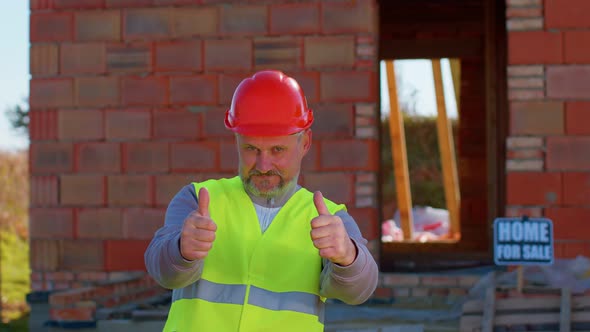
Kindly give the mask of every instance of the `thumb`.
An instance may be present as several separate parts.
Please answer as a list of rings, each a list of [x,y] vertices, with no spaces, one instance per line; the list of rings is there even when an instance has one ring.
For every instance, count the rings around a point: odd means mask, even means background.
[[[203,216],[209,217],[209,205],[210,199],[208,191],[205,187],[201,187],[199,191],[198,196],[198,212]]]
[[[321,192],[320,191],[316,191],[313,198],[314,200],[314,204],[316,208],[319,215],[331,215],[326,205]]]

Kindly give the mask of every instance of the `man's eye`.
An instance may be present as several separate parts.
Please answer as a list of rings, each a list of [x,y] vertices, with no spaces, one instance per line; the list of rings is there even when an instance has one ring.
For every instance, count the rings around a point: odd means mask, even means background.
[[[285,149],[282,147],[273,147],[273,152],[277,153],[279,152],[283,152]]]
[[[247,146],[246,145],[245,150],[250,151],[256,151],[257,149],[256,147],[252,146]]]

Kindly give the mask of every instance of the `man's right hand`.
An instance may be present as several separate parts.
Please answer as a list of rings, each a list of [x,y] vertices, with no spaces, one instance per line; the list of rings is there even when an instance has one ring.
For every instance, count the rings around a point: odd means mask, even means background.
[[[193,211],[184,221],[180,239],[180,253],[186,260],[193,261],[197,259],[204,259],[212,247],[217,226],[210,217],[209,212],[209,194],[206,188],[202,187],[199,191],[198,196],[198,210]]]

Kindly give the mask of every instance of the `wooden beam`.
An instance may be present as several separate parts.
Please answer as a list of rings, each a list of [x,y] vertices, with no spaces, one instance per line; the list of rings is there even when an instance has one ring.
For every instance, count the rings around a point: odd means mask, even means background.
[[[571,290],[565,287],[561,289],[560,322],[560,327],[559,332],[571,332]]]
[[[451,58],[449,60],[455,95],[458,119],[461,112],[460,113],[461,78],[461,62],[459,58]]]
[[[445,195],[446,205],[449,212],[450,222],[449,234],[451,238],[458,239],[460,235],[460,222],[459,218],[460,194],[453,137],[452,132],[452,127],[447,116],[442,78],[441,64],[440,59],[432,59],[432,64],[437,106],[437,128],[439,148],[440,152],[443,176],[443,184]]]
[[[484,304],[484,308],[481,326],[482,332],[494,332],[494,325],[496,294],[496,287],[495,272],[491,272],[490,284],[486,290]]]
[[[398,99],[394,65],[393,60],[386,60],[386,71],[388,86],[390,107],[389,124],[394,172],[398,210],[400,211],[400,222],[404,236],[404,240],[411,240],[413,237],[412,203],[406,145],[403,117],[400,108]]]

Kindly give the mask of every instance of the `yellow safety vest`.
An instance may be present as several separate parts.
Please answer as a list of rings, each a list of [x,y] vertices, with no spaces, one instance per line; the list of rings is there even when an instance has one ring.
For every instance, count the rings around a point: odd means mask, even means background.
[[[202,331],[225,332],[269,331],[302,332],[324,331],[324,298],[319,295],[322,260],[310,237],[310,220],[319,215],[313,203],[313,194],[302,188],[295,193],[280,210],[266,231],[262,234],[256,212],[252,202],[244,190],[241,178],[235,177],[230,179],[211,180],[193,184],[197,193],[201,187],[206,187],[210,195],[209,209],[211,217],[217,225],[216,238],[212,248],[205,260],[202,275],[193,287],[193,292],[173,301],[164,330],[168,332]],[[325,199],[329,212],[333,213],[346,208]]]

